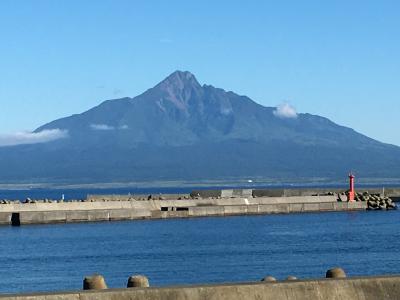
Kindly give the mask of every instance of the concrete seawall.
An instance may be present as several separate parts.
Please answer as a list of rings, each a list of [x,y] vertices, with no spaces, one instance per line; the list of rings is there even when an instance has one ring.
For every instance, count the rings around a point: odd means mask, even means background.
[[[191,192],[191,196],[210,197],[222,197],[226,196],[231,197],[231,196],[238,197],[244,196],[263,197],[292,197],[296,196],[299,197],[306,196],[321,195],[331,193],[339,194],[345,191],[343,189],[323,188],[300,188],[276,189],[270,188],[272,189],[241,189],[219,190],[195,190]],[[368,192],[371,194],[378,194],[387,196],[393,198],[400,198],[400,188],[395,188],[391,187],[387,188],[382,188],[373,187],[369,188],[362,188],[355,190],[360,193]]]
[[[83,202],[41,203],[43,202],[29,203],[20,203],[0,204],[0,212],[46,211],[81,210],[126,209],[136,209],[159,210],[163,207],[181,207],[204,206],[221,206],[244,205],[251,205],[299,203],[329,203],[337,202],[337,197],[333,196],[288,197],[271,197],[249,198],[213,198],[185,199],[170,199],[160,200],[156,199],[142,200],[133,199],[129,200],[125,199],[125,196],[112,196],[112,200],[107,196],[98,196],[104,201]]]
[[[322,196],[284,197],[242,198],[198,199],[168,200],[129,200],[97,202],[75,202],[53,203],[16,203],[0,205],[0,225],[13,225],[59,223],[104,221],[175,218],[221,216],[284,213],[293,213],[339,211],[364,210],[368,207],[365,202],[338,202],[335,195]]]
[[[387,276],[385,277],[366,277],[338,279],[302,280],[292,281],[249,283],[214,285],[184,286],[180,287],[150,288],[113,289],[98,291],[83,291],[52,293],[17,295],[6,295],[0,296],[0,300],[48,300],[52,299],[75,300],[104,300],[108,299],[131,300],[202,300],[206,299],[215,300],[291,300],[295,299],[300,300],[389,300],[400,299],[400,276]]]

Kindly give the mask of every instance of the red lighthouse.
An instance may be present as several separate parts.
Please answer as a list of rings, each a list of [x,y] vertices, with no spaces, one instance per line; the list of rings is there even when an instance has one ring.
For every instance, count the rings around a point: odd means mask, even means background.
[[[354,201],[355,197],[354,180],[355,176],[351,173],[349,175],[349,188],[348,197],[348,201]]]

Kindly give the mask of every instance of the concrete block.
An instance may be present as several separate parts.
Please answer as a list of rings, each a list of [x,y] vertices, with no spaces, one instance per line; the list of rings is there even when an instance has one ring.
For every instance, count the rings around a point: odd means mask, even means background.
[[[0,212],[0,225],[10,225],[11,223],[11,219],[12,213],[10,212]]]
[[[162,211],[154,210],[155,211],[151,211],[151,218],[157,219],[161,219],[163,216]]]
[[[190,207],[189,210],[189,216],[201,216],[205,215],[207,210],[206,211],[206,207]]]
[[[89,221],[89,215],[88,217],[89,212],[87,211],[67,211],[66,214],[66,222],[85,222]]]
[[[350,201],[352,202],[348,202],[348,209],[353,210],[360,210],[364,209],[364,211],[367,207],[367,206],[366,202],[362,202]]]
[[[271,197],[255,198],[259,203],[260,204],[279,204],[298,203],[332,203],[336,202],[336,197],[334,196],[294,196],[292,197]]]
[[[169,218],[182,218],[187,217],[189,216],[188,211],[169,211],[168,213],[167,211],[166,217]]]
[[[152,216],[152,212],[150,210],[146,209],[134,209],[130,210],[130,211],[132,219],[136,219],[151,218]]]
[[[290,211],[290,205],[288,204],[273,204],[269,205],[260,205],[259,208],[260,213],[272,214],[273,213],[289,213]]]
[[[244,214],[248,213],[247,212],[247,206],[243,205],[245,206],[225,206],[224,209],[224,214],[227,215]]]
[[[221,207],[215,206],[211,206],[206,208],[206,212],[208,216],[220,216],[224,215],[224,207],[220,206]]]
[[[259,205],[248,205],[247,208],[247,213],[250,214],[259,214]]]
[[[242,189],[242,196],[245,197],[252,197],[252,194],[253,190],[251,189]]]
[[[266,205],[260,204],[262,205],[259,205],[258,209],[260,213],[265,214],[273,213],[275,212],[274,208],[275,206],[274,204]]]
[[[213,206],[203,207],[199,206],[201,207],[189,207],[188,216],[219,216],[224,215],[224,207],[220,206]]]
[[[252,197],[252,189],[233,189],[232,192],[232,196],[237,197]],[[224,191],[223,189],[222,194]],[[230,191],[229,189],[228,191]]]
[[[150,286],[149,281],[149,280],[146,276],[142,275],[135,275],[128,278],[127,287],[130,288],[139,288],[137,287],[145,288]]]
[[[88,221],[109,221],[110,219],[109,211],[98,210],[94,210],[92,211],[88,211]]]
[[[323,202],[319,204],[319,207],[320,211],[333,211],[334,209],[334,203],[328,203],[330,202],[326,203]]]
[[[207,208],[209,207],[203,206],[205,207],[189,207],[189,216],[204,216],[208,215],[211,211]]]
[[[296,213],[304,211],[303,210],[303,204],[301,203],[291,203],[293,204],[289,204],[289,208],[290,212]]]
[[[319,211],[320,209],[320,204],[318,203],[304,203],[303,206],[304,207],[304,211],[310,212],[311,211]]]
[[[227,190],[222,190],[221,193],[221,197],[233,197],[233,190],[231,190],[225,189]]]
[[[110,221],[115,220],[128,220],[132,219],[132,210],[126,209],[121,209],[117,210],[110,210],[109,213],[109,217]]]
[[[290,213],[290,208],[289,204],[277,204],[276,207],[277,212],[280,213]]]
[[[248,198],[243,198],[239,197],[241,198],[228,198],[216,199],[214,203],[217,205],[225,206],[240,205],[246,205],[246,200],[244,199],[247,199],[247,203],[251,203],[250,202]]]
[[[36,224],[57,223],[65,223],[66,221],[66,212],[64,211],[48,211],[46,212],[20,212],[20,221],[21,225],[24,224]]]
[[[338,211],[340,211],[346,209],[347,209],[347,202],[337,202],[332,205],[334,205],[334,209]]]

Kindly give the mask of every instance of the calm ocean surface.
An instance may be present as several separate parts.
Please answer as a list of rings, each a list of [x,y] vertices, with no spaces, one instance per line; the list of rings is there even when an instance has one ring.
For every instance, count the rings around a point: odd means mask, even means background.
[[[400,211],[377,211],[371,212],[333,213],[279,215],[140,221],[23,226],[19,227],[0,226],[0,293],[17,292],[81,289],[83,277],[96,272],[104,275],[109,287],[124,287],[129,276],[138,273],[147,274],[153,286],[219,282],[257,281],[269,274],[281,279],[290,274],[302,278],[323,277],[326,269],[335,266],[342,266],[350,276],[400,273],[400,232],[398,228]]]

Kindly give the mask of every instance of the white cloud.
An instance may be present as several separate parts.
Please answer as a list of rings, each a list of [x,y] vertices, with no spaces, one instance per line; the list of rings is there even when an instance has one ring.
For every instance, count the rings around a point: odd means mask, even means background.
[[[273,112],[274,115],[280,118],[297,118],[298,115],[295,108],[289,104],[288,103],[284,103],[279,105],[278,105],[274,111]]]
[[[114,130],[115,128],[115,127],[105,124],[90,124],[90,128],[94,130]]]
[[[122,125],[118,127],[110,126],[112,125],[102,124],[90,124],[90,128],[93,130],[107,131],[116,130],[125,130],[129,129],[129,126],[127,125]]]
[[[26,144],[31,144],[44,143],[68,137],[68,130],[52,129],[45,130],[38,132],[20,132],[9,134],[0,134],[0,147],[9,146],[21,145]]]

